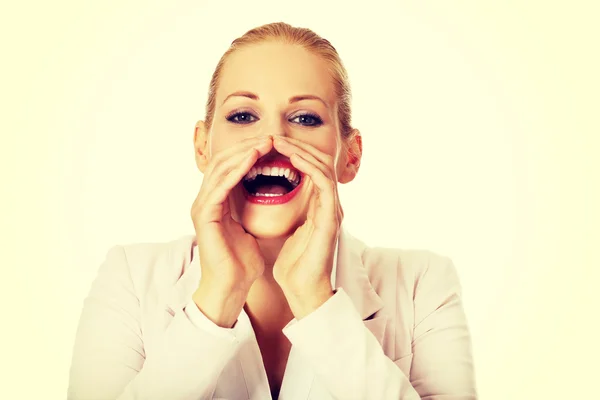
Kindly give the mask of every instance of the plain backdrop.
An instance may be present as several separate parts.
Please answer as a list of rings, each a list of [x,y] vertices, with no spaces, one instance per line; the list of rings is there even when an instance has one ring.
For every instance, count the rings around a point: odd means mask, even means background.
[[[216,63],[231,41],[253,27],[276,20],[310,28],[334,43],[349,71],[353,90],[353,123],[363,133],[364,159],[357,180],[340,188],[347,230],[372,246],[428,249],[452,257],[459,272],[471,331],[480,399],[592,399],[600,367],[598,294],[599,270],[599,108],[598,10],[593,2],[506,1],[402,2],[372,0],[367,2],[115,1],[89,2],[60,0],[52,2],[16,2],[2,6],[0,32],[2,38],[1,111],[2,236],[0,254],[2,270],[1,399],[65,399],[72,346],[82,302],[108,249],[115,244],[171,240],[194,232],[188,212],[203,179],[194,164],[192,142],[194,123],[203,117],[208,83]]]

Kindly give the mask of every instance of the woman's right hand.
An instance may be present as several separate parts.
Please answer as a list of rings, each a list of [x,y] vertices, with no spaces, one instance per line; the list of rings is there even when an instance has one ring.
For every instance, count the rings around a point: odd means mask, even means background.
[[[193,296],[194,301],[202,312],[217,325],[229,328],[234,324],[245,302],[252,283],[264,272],[264,261],[255,238],[244,230],[242,226],[232,218],[229,202],[229,193],[244,177],[260,157],[268,153],[274,147],[271,135],[247,139],[214,155],[207,166],[201,187],[190,212],[196,233],[202,275],[198,287]]]

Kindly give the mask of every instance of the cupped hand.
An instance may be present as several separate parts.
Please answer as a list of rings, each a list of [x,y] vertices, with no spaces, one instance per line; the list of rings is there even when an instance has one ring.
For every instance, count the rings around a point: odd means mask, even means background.
[[[343,217],[343,213],[337,190],[337,177],[333,157],[300,140],[291,138],[275,137],[274,146],[277,151],[289,157],[292,165],[302,173],[311,196],[306,220],[285,242],[273,267],[273,275],[285,294],[296,318],[302,317],[317,308],[333,294],[331,279],[335,246]]]
[[[269,152],[273,146],[272,138],[269,136],[246,139],[214,155],[207,166],[201,187],[191,209],[191,215],[196,233],[202,275],[198,289],[194,295],[194,299],[200,308],[213,320],[228,320],[222,321],[225,326],[243,306],[247,294],[252,284],[264,272],[264,261],[255,238],[244,230],[242,226],[232,218],[229,197],[232,190],[243,178],[259,158]],[[222,317],[219,307],[226,307],[227,301],[233,301],[229,318]],[[239,298],[234,301],[229,297],[233,294],[237,294]]]

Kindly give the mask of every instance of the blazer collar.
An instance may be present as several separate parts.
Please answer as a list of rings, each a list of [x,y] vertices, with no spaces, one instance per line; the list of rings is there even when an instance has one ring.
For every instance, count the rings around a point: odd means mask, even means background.
[[[351,299],[362,319],[365,320],[383,308],[384,303],[374,289],[370,282],[367,269],[363,263],[362,255],[367,246],[362,242],[351,235],[345,228],[341,227],[338,241],[337,260],[334,267],[335,281],[335,289],[342,287]]]
[[[363,263],[362,258],[366,245],[348,233],[342,225],[337,241],[332,272],[333,289],[343,288],[351,299],[358,312],[363,320],[369,318],[383,307],[383,302],[370,283],[367,270]],[[194,291],[197,287],[200,277],[200,267],[196,236],[186,236],[188,246],[183,263],[183,271],[181,276],[175,283],[167,296],[166,303],[173,313],[177,310],[182,308],[189,302]],[[173,255],[175,259],[178,255]]]

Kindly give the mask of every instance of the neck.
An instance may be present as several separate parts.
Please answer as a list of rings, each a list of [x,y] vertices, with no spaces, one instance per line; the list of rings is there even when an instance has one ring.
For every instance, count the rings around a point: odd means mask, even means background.
[[[285,242],[288,238],[288,236],[283,236],[285,237],[281,237],[266,239],[257,239],[258,244],[265,263],[265,270],[270,270],[272,273],[272,268]]]
[[[265,263],[265,269],[263,275],[258,278],[253,284],[247,297],[245,308],[255,327],[255,329],[261,332],[278,332],[294,317],[290,309],[284,294],[279,286],[275,281],[273,275],[273,266],[284,244],[288,237],[265,239],[256,239]]]

